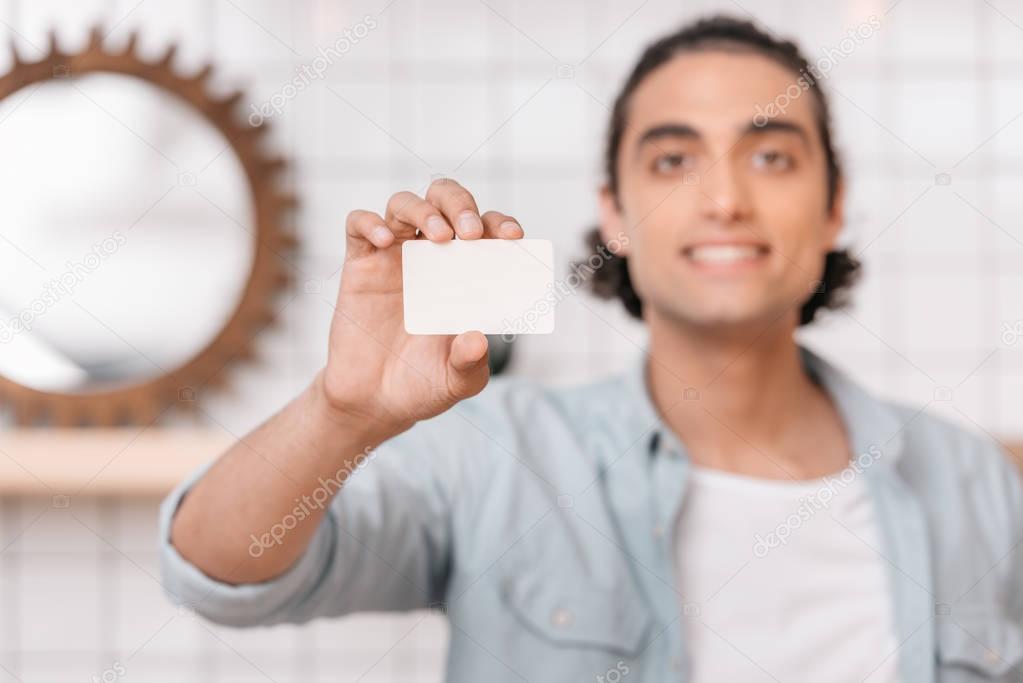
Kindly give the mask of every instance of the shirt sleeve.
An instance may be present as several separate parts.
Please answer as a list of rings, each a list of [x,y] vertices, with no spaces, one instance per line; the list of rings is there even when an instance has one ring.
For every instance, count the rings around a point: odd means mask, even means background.
[[[1005,616],[1018,630],[1023,628],[1023,477],[1018,458],[992,437],[986,434],[974,433],[973,447],[978,453],[981,494],[977,498],[978,505],[983,507],[975,512],[984,521],[983,530],[991,536],[987,541],[993,549],[992,553],[995,563],[980,580],[998,580],[1004,588]]]
[[[284,574],[262,583],[234,585],[214,580],[181,556],[170,542],[171,521],[183,498],[210,466],[205,464],[166,498],[160,512],[161,569],[165,591],[172,601],[218,623],[236,626],[265,625],[284,622],[302,622],[319,616],[337,616],[356,611],[411,610],[442,602],[451,562],[453,504],[466,476],[464,454],[483,445],[461,417],[450,412],[416,424],[412,429],[378,447],[348,476],[342,489],[328,504],[327,512],[302,557]],[[277,531],[283,534],[295,520],[283,519]],[[249,553],[261,552],[255,536]]]
[[[1011,532],[1007,542],[1009,547],[1005,559],[1009,566],[1009,581],[1010,585],[1008,599],[1009,616],[1019,629],[1023,629],[1023,470],[1018,456],[1009,452],[994,443],[990,448],[1000,456],[999,462],[1000,468],[998,485],[1004,496],[1007,513],[1006,525]]]

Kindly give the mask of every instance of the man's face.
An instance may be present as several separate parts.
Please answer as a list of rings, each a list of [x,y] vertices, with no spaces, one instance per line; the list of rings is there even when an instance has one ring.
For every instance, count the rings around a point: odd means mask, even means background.
[[[631,279],[643,303],[647,321],[653,316],[708,328],[768,323],[789,311],[793,319],[823,273],[824,255],[832,248],[841,226],[841,195],[828,210],[825,153],[817,131],[812,93],[804,91],[794,99],[798,75],[760,55],[711,51],[679,55],[649,74],[632,95],[618,157],[620,209],[606,189],[601,194],[602,228],[606,242],[621,232],[629,237],[621,255],[628,256]],[[782,114],[767,107],[773,103],[787,103]],[[763,126],[766,117],[755,115],[766,110],[773,114]]]

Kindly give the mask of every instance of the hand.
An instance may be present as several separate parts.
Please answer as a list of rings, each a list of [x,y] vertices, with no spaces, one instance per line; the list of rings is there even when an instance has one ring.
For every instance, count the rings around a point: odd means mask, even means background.
[[[336,416],[374,423],[386,433],[397,434],[419,421],[443,412],[461,400],[479,393],[489,380],[487,337],[476,331],[453,335],[409,335],[404,330],[401,243],[411,239],[428,239],[437,243],[453,239],[522,239],[524,232],[515,218],[492,210],[481,215],[472,194],[452,179],[434,180],[423,199],[412,192],[398,192],[389,199],[384,217],[371,211],[353,210],[346,219],[347,249],[337,304],[330,331],[328,361],[318,380],[328,406]]]

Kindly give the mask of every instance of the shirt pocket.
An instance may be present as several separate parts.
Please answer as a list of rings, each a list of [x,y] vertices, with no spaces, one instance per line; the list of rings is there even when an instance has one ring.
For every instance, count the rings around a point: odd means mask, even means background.
[[[1023,660],[1023,636],[1019,625],[1003,616],[1001,608],[996,607],[983,614],[939,616],[937,620],[937,683],[963,683],[979,681],[1004,681],[1017,680],[1013,675]]]
[[[613,680],[635,670],[652,637],[654,621],[653,615],[626,577],[617,585],[605,585],[590,579],[575,577],[557,582],[551,574],[531,573],[503,577],[501,589],[502,597],[513,619],[532,636],[520,642],[529,650],[516,653],[524,669],[519,671],[530,680]],[[540,668],[533,672],[533,664]]]

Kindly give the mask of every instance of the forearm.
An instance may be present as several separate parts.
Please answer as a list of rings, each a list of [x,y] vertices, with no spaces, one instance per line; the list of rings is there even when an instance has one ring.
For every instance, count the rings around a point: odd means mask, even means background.
[[[212,578],[231,584],[262,582],[276,577],[293,565],[305,550],[325,514],[326,504],[373,447],[397,434],[381,423],[372,424],[338,415],[325,403],[320,374],[315,381],[286,407],[227,451],[186,495],[177,512],[171,530],[171,541],[180,554]]]

